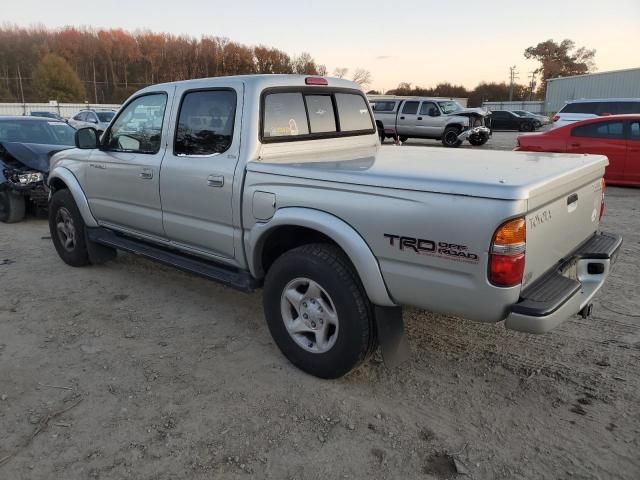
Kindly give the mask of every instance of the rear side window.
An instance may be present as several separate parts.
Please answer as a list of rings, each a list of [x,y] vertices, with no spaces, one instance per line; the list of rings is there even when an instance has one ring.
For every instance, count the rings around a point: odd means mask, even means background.
[[[176,155],[193,156],[210,155],[222,153],[230,148],[232,142],[236,103],[236,93],[231,90],[215,90],[213,91],[197,91],[189,92],[184,95],[180,109],[178,123],[176,131],[174,151]]]
[[[599,105],[597,104],[600,102],[576,102],[567,104],[563,107],[559,113],[567,113],[590,114],[596,114],[598,110]]]
[[[309,132],[304,101],[302,93],[278,93],[267,95],[265,99],[263,133],[264,137],[280,137],[304,135],[308,134]]]
[[[621,121],[612,121],[610,122],[593,123],[576,127],[572,129],[572,136],[577,137],[604,138],[617,139],[624,139],[624,123]]]
[[[309,120],[311,133],[319,133],[336,132],[336,127],[335,114],[332,101],[331,96],[327,95],[306,95],[305,99],[309,116]]]
[[[338,113],[340,121],[341,131],[349,132],[358,131],[364,131],[371,130],[373,126],[367,105],[364,98],[360,95],[353,94],[337,93],[335,95]]]
[[[371,103],[374,111],[379,112],[392,112],[395,110],[396,102],[392,101],[376,101]]]
[[[416,114],[418,110],[419,102],[415,101],[409,101],[404,104],[402,111],[403,114],[408,114],[413,115],[411,114]]]
[[[348,93],[344,91],[333,91],[329,89],[310,89],[305,88],[296,91],[265,93],[263,98],[262,121],[262,142],[299,140],[371,133],[375,131],[367,100],[361,93]]]

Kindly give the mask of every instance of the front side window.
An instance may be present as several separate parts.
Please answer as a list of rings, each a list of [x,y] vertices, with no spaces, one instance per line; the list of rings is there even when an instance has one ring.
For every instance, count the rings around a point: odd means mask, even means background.
[[[341,93],[336,93],[335,95],[338,114],[340,121],[341,131],[349,132],[350,131],[362,131],[374,129],[371,118],[365,99],[361,95]]]
[[[591,123],[586,125],[575,127],[572,131],[572,136],[577,137],[605,138],[618,139],[624,139],[624,123],[621,121],[613,121],[607,122]]]
[[[232,144],[236,105],[236,93],[231,90],[216,90],[212,91],[197,91],[186,93],[182,101],[177,125],[174,150],[176,155],[210,155],[222,153],[227,150]]]
[[[415,101],[409,101],[404,104],[402,111],[403,114],[407,114],[411,115],[416,114],[418,110],[419,102]]]
[[[113,151],[122,151],[151,154],[159,152],[160,147],[163,121],[167,102],[167,95],[163,93],[142,95],[130,102],[114,121],[105,136],[103,144],[106,149]]]
[[[640,140],[640,121],[632,121],[630,127],[630,136],[631,140]]]
[[[425,115],[429,116],[434,117],[439,115],[439,111],[435,103],[431,102],[423,102],[420,109],[420,115]]]
[[[302,93],[292,93],[278,93],[267,95],[265,99],[263,134],[265,138],[274,137],[305,135],[309,133],[304,101]]]

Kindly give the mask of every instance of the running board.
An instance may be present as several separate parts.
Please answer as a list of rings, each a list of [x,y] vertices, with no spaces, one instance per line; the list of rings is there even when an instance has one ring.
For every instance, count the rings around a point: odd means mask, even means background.
[[[252,292],[261,285],[247,272],[241,271],[202,259],[197,257],[154,245],[133,238],[117,235],[109,229],[100,228],[87,228],[87,235],[89,240],[96,243],[141,256],[165,265],[171,266],[186,272],[192,273],[205,278],[216,281],[230,287],[248,293]]]

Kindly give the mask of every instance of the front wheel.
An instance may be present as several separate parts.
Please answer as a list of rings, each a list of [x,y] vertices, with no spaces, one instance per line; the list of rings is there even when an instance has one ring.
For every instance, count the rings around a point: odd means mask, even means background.
[[[7,189],[0,190],[0,222],[7,223],[13,223],[21,221],[25,217],[26,205],[25,197],[15,193]]]
[[[85,235],[85,225],[81,215],[71,193],[66,188],[55,192],[52,197],[49,206],[49,225],[52,241],[57,252],[63,261],[69,265],[76,267],[84,266],[90,264]]]
[[[442,142],[445,147],[455,148],[459,147],[462,143],[458,138],[460,132],[459,128],[455,127],[447,127],[444,131],[442,137]]]
[[[523,122],[520,127],[520,131],[525,132],[530,132],[534,130],[534,128],[533,124],[527,122]]]
[[[264,310],[269,329],[274,340],[286,358],[303,371],[322,378],[339,378],[355,368],[369,356],[376,344],[372,307],[354,268],[342,251],[333,245],[323,244],[309,244],[290,250],[277,259],[268,271],[264,288]]]
[[[482,136],[472,136],[468,138],[469,143],[474,146],[481,146],[487,143],[489,139],[489,137],[484,135]]]

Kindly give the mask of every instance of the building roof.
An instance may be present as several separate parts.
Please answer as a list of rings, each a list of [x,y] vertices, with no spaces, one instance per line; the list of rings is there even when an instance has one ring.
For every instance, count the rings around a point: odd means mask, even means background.
[[[557,77],[546,80],[549,82],[560,80],[565,80],[586,77],[602,75],[619,73],[640,71],[640,67],[636,68],[633,68],[616,70],[599,72],[594,72],[580,75],[576,75],[563,77]]]

